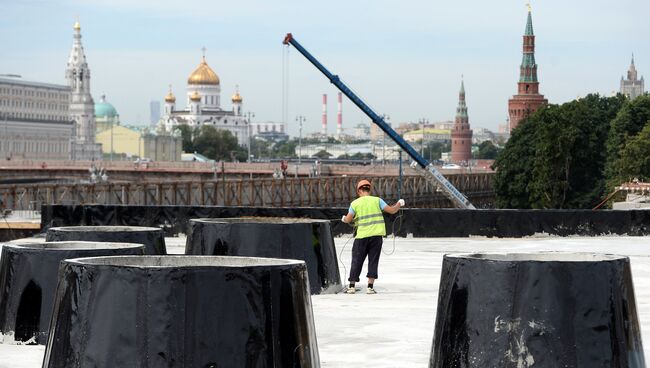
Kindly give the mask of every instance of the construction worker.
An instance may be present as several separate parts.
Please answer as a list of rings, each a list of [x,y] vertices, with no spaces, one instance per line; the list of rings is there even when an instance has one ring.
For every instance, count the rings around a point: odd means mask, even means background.
[[[403,199],[392,205],[387,205],[383,199],[371,195],[372,184],[367,180],[360,180],[357,185],[357,193],[359,197],[351,203],[347,214],[342,217],[343,223],[350,223],[355,222],[356,231],[352,251],[352,257],[348,288],[345,293],[352,294],[356,293],[355,284],[359,279],[364,260],[368,257],[368,272],[366,276],[368,280],[367,294],[376,294],[374,287],[374,282],[378,277],[378,264],[382,247],[383,238],[386,234],[385,225],[382,212],[396,214],[405,203]]]

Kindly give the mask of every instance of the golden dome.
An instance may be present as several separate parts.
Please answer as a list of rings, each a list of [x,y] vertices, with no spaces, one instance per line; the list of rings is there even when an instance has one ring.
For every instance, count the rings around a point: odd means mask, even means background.
[[[176,100],[175,96],[173,94],[170,89],[168,94],[164,97],[165,102],[170,103],[174,103]]]
[[[236,92],[232,97],[232,102],[235,103],[242,103],[243,99],[239,93],[240,92]]]
[[[201,62],[197,68],[192,72],[188,79],[188,84],[195,85],[219,85],[220,83],[219,77],[217,75],[208,65],[204,56]]]
[[[201,99],[201,95],[196,91],[194,91],[190,96],[190,100],[193,101],[200,101]]]

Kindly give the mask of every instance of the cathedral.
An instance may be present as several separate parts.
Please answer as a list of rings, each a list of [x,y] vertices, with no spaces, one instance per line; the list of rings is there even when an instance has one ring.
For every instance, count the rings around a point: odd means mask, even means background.
[[[68,86],[70,87],[70,99],[69,110],[70,118],[74,125],[73,130],[73,136],[71,148],[71,158],[74,160],[100,160],[102,156],[102,145],[95,142],[96,127],[95,116],[95,104],[90,92],[90,71],[86,59],[83,46],[81,42],[81,28],[79,22],[76,22],[74,26],[73,45],[69,58],[65,74]]]
[[[242,113],[242,98],[238,91],[231,97],[232,109],[226,110],[221,108],[221,92],[220,79],[208,64],[204,54],[198,66],[188,77],[186,92],[186,107],[182,109],[176,109],[176,98],[171,89],[165,97],[164,113],[159,123],[169,132],[173,131],[178,125],[187,125],[191,127],[198,127],[204,125],[211,125],[220,130],[228,130],[236,137],[239,145],[248,147],[249,129],[249,123]]]

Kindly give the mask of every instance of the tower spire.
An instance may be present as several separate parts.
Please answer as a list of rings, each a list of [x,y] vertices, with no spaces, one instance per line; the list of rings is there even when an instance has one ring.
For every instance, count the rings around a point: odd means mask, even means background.
[[[548,102],[543,95],[539,94],[539,83],[537,73],[537,65],[535,59],[535,38],[532,21],[532,12],[529,3],[525,31],[523,37],[523,48],[522,61],[520,67],[520,76],[518,84],[518,93],[509,100],[509,119],[511,129],[517,126],[521,120]]]
[[[471,159],[472,131],[469,124],[465,95],[464,78],[461,77],[461,84],[459,93],[459,97],[454,126],[451,133],[451,149],[452,147],[451,158],[452,162],[461,163],[466,163]]]

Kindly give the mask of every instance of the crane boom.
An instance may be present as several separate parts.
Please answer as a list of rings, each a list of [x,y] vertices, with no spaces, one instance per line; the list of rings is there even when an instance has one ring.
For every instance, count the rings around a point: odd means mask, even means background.
[[[338,75],[334,75],[313,56],[298,42],[294,38],[290,32],[285,37],[283,43],[286,45],[292,45],[320,71],[343,93],[358,107],[401,148],[422,168],[425,169],[424,176],[435,182],[437,186],[441,188],[443,193],[449,198],[456,207],[466,209],[476,209],[463,194],[456,188],[430,163],[423,157],[385,122],[383,118],[376,113],[366,104],[348,87],[341,81]]]

